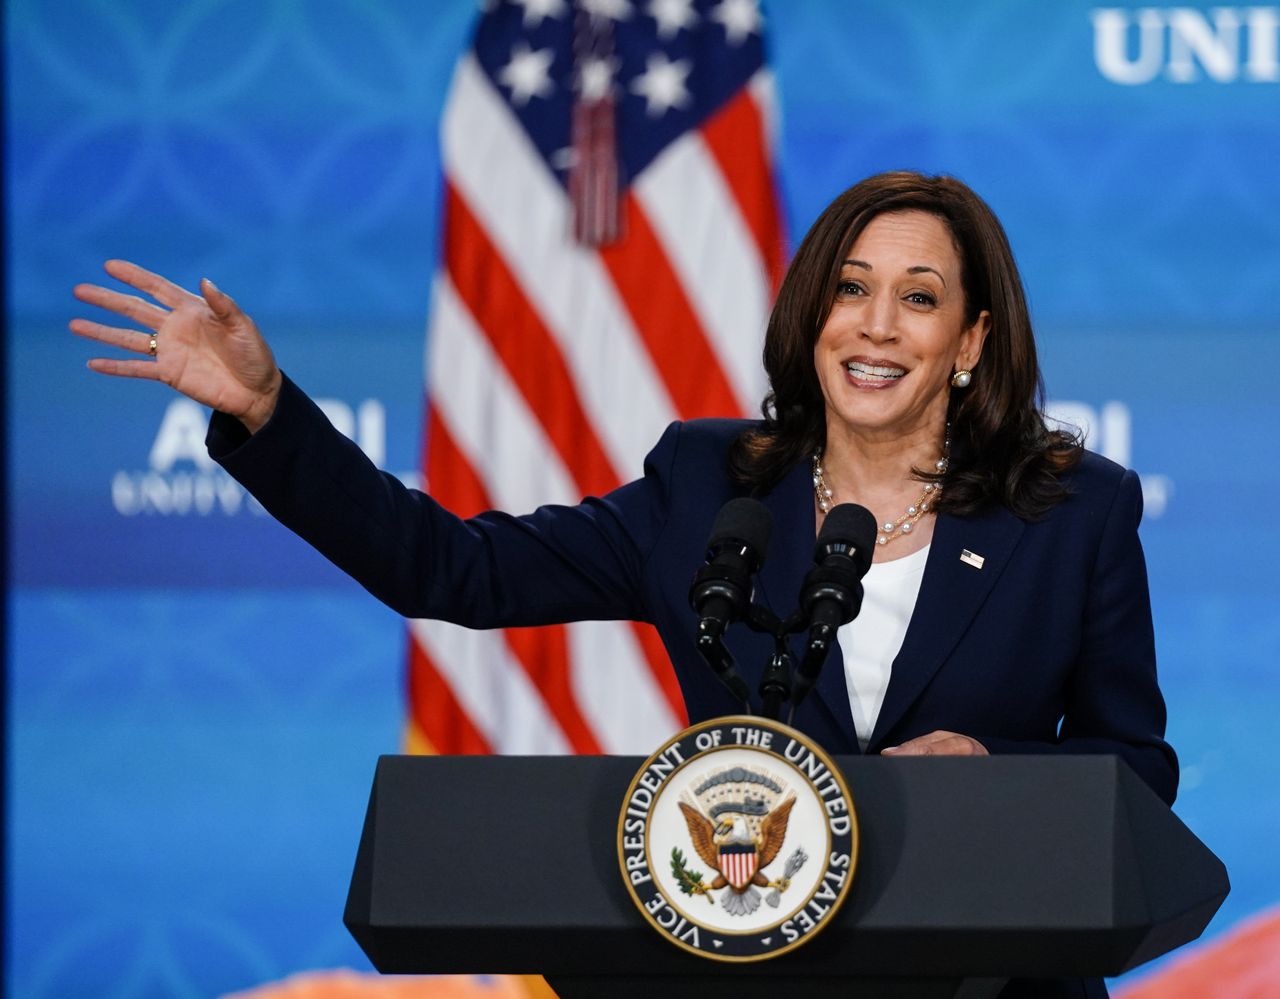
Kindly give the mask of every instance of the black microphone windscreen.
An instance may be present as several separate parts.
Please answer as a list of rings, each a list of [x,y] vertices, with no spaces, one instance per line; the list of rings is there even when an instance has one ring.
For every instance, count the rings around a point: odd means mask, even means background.
[[[771,535],[773,520],[770,511],[759,501],[746,497],[740,497],[731,500],[722,506],[715,519],[708,545],[709,550],[725,542],[741,542],[753,549],[762,560],[767,551]]]
[[[860,574],[865,573],[870,566],[877,535],[877,522],[869,510],[859,504],[845,503],[836,506],[827,514],[819,534],[815,551],[815,561],[821,563],[826,555],[835,547],[852,549],[849,553],[859,568]]]

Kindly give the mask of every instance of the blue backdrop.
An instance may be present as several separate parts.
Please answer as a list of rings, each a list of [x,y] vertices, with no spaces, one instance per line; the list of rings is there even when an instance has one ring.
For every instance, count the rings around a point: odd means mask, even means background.
[[[103,258],[127,256],[189,285],[209,274],[260,320],[284,366],[388,469],[414,469],[420,435],[423,338],[438,212],[437,124],[450,73],[474,14],[469,2],[157,0],[6,3],[7,354],[11,519],[6,988],[12,996],[209,996],[315,966],[366,965],[339,920],[375,756],[400,745],[402,635],[397,619],[257,510],[202,457],[203,414],[155,385],[109,381],[82,369],[91,349],[65,332],[74,282],[96,278]],[[1267,846],[1280,828],[1280,753],[1270,735],[1278,694],[1280,528],[1267,512],[1280,488],[1276,372],[1280,370],[1280,69],[1276,57],[1280,7],[1162,6],[1097,8],[1085,3],[810,1],[765,6],[780,103],[779,172],[793,243],[829,199],[859,176],[896,166],[959,175],[986,197],[1006,224],[1029,290],[1054,411],[1090,425],[1092,445],[1141,472],[1161,674],[1184,774],[1176,812],[1229,863],[1235,889],[1209,933],[1280,901],[1280,859]]]

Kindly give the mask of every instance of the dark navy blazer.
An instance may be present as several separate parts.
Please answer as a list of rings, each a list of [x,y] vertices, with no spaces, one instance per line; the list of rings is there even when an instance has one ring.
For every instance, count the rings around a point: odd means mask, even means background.
[[[696,652],[688,590],[718,508],[740,492],[725,472],[728,445],[747,425],[741,420],[701,420],[671,425],[646,459],[643,478],[573,507],[548,506],[521,517],[493,511],[464,521],[372,466],[358,448],[335,430],[308,398],[287,379],[270,423],[251,438],[235,419],[216,413],[209,430],[209,452],[273,514],[386,603],[408,617],[433,617],[476,628],[531,625],[587,619],[634,619],[655,624],[673,661],[691,722],[740,710]],[[1024,522],[1000,507],[976,517],[938,516],[918,598],[867,752],[940,729],[971,735],[994,753],[1117,753],[1167,802],[1173,802],[1177,780],[1177,758],[1163,739],[1166,710],[1157,683],[1146,570],[1138,535],[1142,493],[1134,473],[1091,453],[1066,480],[1072,495],[1038,522]],[[810,470],[803,461],[762,499],[775,517],[770,553],[757,581],[756,599],[783,616],[795,609],[802,577],[810,566],[816,529]],[[794,722],[833,753],[859,753],[839,649],[834,648],[815,689]],[[771,650],[771,641],[735,625],[727,642],[753,692]],[[960,560],[965,549],[983,558],[981,569]]]

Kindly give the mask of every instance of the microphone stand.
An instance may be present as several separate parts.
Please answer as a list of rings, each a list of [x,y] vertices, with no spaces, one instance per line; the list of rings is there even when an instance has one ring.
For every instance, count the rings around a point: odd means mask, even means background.
[[[791,700],[796,661],[787,644],[787,636],[804,631],[806,623],[799,611],[783,620],[768,608],[752,603],[743,622],[753,631],[771,636],[774,641],[774,651],[764,671],[758,690],[762,703],[760,716],[781,722],[782,707]],[[736,670],[736,664],[721,636],[700,629],[696,645],[699,652],[716,675],[742,705],[745,714],[756,715],[750,705],[748,688]]]
[[[738,675],[733,657],[724,643],[722,636],[700,626],[696,644],[698,651],[717,677],[742,705],[745,714],[753,715],[749,700],[749,691],[744,680]]]
[[[764,672],[758,689],[762,702],[762,716],[780,722],[782,706],[790,700],[796,661],[787,644],[787,636],[803,630],[804,623],[799,614],[795,614],[783,621],[767,608],[752,603],[745,623],[755,632],[770,635],[774,640],[774,651]]]

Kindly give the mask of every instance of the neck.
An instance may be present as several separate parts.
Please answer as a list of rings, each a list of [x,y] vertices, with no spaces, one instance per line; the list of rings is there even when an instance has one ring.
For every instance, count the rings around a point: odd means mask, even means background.
[[[891,501],[903,492],[918,492],[922,486],[912,473],[914,468],[933,472],[936,462],[944,455],[944,427],[927,428],[911,433],[881,438],[853,432],[844,427],[834,428],[829,424],[822,462],[828,483],[840,501],[856,501],[873,507],[878,502]]]
[[[929,427],[926,423],[914,432],[878,435],[854,432],[847,425],[829,420],[826,452],[813,460],[815,499],[819,517],[839,503],[855,503],[869,509],[878,525],[873,561],[886,561],[889,544],[898,543],[895,555],[906,555],[929,543],[934,521],[933,508],[940,495],[940,487],[932,482],[922,483],[912,475],[914,468],[923,471],[945,471],[948,446],[946,425]]]

